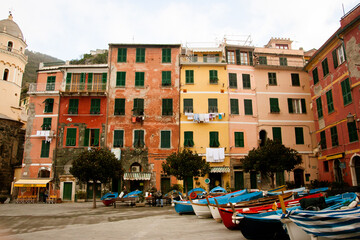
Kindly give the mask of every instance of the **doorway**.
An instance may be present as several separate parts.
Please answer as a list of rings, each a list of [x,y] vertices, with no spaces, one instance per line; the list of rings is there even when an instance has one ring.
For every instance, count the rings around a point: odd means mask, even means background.
[[[341,183],[343,182],[342,171],[340,167],[340,162],[337,158],[334,162],[334,168],[335,178],[335,182]]]
[[[162,177],[161,180],[161,192],[164,194],[168,193],[170,190],[170,178],[168,177]]]
[[[71,201],[72,199],[72,182],[64,182],[63,195],[63,200],[67,200]]]
[[[235,171],[234,173],[235,177],[234,175],[235,183],[235,190],[239,190],[244,189],[244,175],[242,171]]]
[[[360,158],[359,156],[355,156],[357,157],[354,157],[354,161],[355,173],[356,178],[357,186],[360,186]]]
[[[302,169],[295,169],[294,172],[294,177],[295,187],[298,188],[304,186],[304,170]]]
[[[87,183],[87,199],[93,199],[93,183],[89,183],[91,182]],[[96,198],[101,198],[101,183],[96,183],[95,186],[96,194]]]
[[[210,190],[214,188],[215,187],[220,186],[220,188],[222,184],[222,180],[221,173],[210,173],[209,176],[210,181],[209,186],[210,186]]]

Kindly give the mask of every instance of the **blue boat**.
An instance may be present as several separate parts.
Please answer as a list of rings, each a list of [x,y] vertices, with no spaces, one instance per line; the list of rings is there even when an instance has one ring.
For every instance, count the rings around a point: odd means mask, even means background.
[[[135,191],[129,193],[122,197],[125,198],[132,198],[139,197],[137,196],[143,192],[139,190],[135,190]]]
[[[115,202],[115,199],[118,197],[119,193],[117,192],[109,192],[102,196],[101,200],[105,206],[108,206]]]
[[[190,201],[188,200],[182,200],[178,201],[174,200],[173,203],[174,203],[175,211],[181,215],[181,214],[186,213],[194,213],[194,211]],[[193,196],[195,196],[195,198],[200,198],[204,196],[204,192],[206,195],[206,191],[204,189],[200,188],[195,188],[189,191],[188,190],[187,196],[189,196],[193,193],[192,197]]]

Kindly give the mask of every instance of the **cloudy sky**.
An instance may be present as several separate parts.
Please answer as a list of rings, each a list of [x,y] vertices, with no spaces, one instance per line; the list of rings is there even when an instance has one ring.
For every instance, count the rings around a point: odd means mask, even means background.
[[[340,26],[339,20],[343,15],[343,6],[346,13],[358,4],[358,0],[247,0],[134,0],[10,0],[0,0],[1,5],[0,14],[0,19],[7,18],[11,9],[15,21],[21,29],[26,39],[29,50],[40,52],[64,60],[79,59],[82,54],[87,53],[91,50],[108,48],[108,43],[173,43],[212,42],[222,39],[226,34],[232,38],[240,38],[250,35],[254,46],[264,46],[271,37],[289,38],[294,41],[293,48],[303,47],[305,51],[320,47]]]

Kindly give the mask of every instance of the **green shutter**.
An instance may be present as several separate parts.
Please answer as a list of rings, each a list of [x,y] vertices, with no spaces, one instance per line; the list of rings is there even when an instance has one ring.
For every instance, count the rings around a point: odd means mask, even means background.
[[[69,105],[68,114],[78,114],[78,107],[79,99],[69,99]]]
[[[43,125],[41,126],[42,128],[42,130],[50,130],[51,128],[51,124],[52,118],[43,118]]]
[[[145,48],[136,48],[136,62],[141,63],[145,62]]]
[[[252,104],[252,100],[250,99],[244,99],[244,107],[245,115],[253,115]]]
[[[100,129],[93,129],[94,133],[94,141],[92,146],[99,146]]]
[[[350,85],[349,79],[347,77],[347,79],[341,82],[341,86],[343,98],[344,106],[352,102],[351,90]]]
[[[173,104],[172,99],[162,99],[162,115],[165,116],[169,116],[173,114],[173,106],[172,106]]]
[[[318,118],[322,118],[323,117],[322,104],[321,97],[320,97],[316,99],[317,108]]]
[[[218,112],[218,108],[217,99],[208,99],[208,113],[216,113]]]
[[[238,99],[230,99],[231,114],[239,114]]]
[[[229,87],[231,88],[235,88],[236,90],[237,86],[237,74],[235,73],[230,73],[228,74],[229,76]]]
[[[272,128],[273,134],[273,139],[274,141],[278,141],[278,142],[282,143],[282,139],[281,128],[279,127],[274,127]]]
[[[48,76],[47,78],[46,91],[54,91],[55,89],[55,81],[56,77],[54,76]]]
[[[325,77],[329,72],[327,58],[325,58],[322,62],[323,77]]]
[[[171,86],[171,71],[162,71],[162,86]]]
[[[142,130],[135,130],[134,133],[134,147],[143,147],[145,146],[144,139],[144,131]]]
[[[217,70],[209,70],[209,79],[211,84],[215,84],[218,83],[218,74]]]
[[[102,90],[106,90],[107,77],[107,73],[102,73]]]
[[[338,139],[337,130],[336,126],[330,128],[331,135],[332,145],[333,147],[338,146]]]
[[[126,82],[126,72],[117,72],[116,79],[116,86],[125,86]]]
[[[304,144],[304,140],[303,129],[302,127],[295,127],[295,134],[296,140],[296,144]]]
[[[212,147],[219,147],[220,145],[218,138],[218,132],[211,132],[209,133],[210,137],[210,142],[209,146]]]
[[[236,63],[237,65],[241,65],[240,50],[236,50]]]
[[[92,84],[93,78],[93,73],[88,73],[88,79],[87,88],[89,91],[93,90]]]
[[[306,103],[305,99],[301,99],[301,103],[302,113],[305,114],[307,112],[306,107]]]
[[[186,83],[189,84],[194,83],[194,71],[192,70],[187,70],[185,71],[186,75]]]
[[[288,109],[289,113],[294,113],[293,108],[293,103],[292,105],[293,101],[291,98],[289,98],[287,99],[288,103]]]
[[[71,83],[72,73],[67,73],[66,80],[66,90],[69,91],[70,89]]]
[[[115,99],[114,114],[115,115],[125,115],[125,99]]]
[[[86,77],[85,73],[81,73],[80,76],[80,83],[79,88],[80,90],[84,90],[85,86],[85,75]]]
[[[44,101],[45,103],[44,113],[49,113],[53,112],[53,109],[54,99],[50,98],[52,99],[47,99]]]
[[[334,108],[332,94],[332,90],[330,89],[327,93],[326,91],[327,105],[328,109],[328,113],[330,113],[334,111]]]
[[[318,73],[318,69],[316,68],[315,69],[314,68],[312,72],[314,84],[315,85],[319,82]]]
[[[243,88],[246,89],[251,89],[251,87],[250,74],[242,74],[243,84]]]
[[[184,107],[184,113],[193,113],[193,99],[183,99]]]
[[[184,134],[184,147],[192,147],[194,146],[193,137],[193,132],[191,131],[185,131]]]
[[[253,64],[253,52],[251,51],[249,51],[249,61],[251,67]]]
[[[123,141],[124,131],[122,130],[114,130],[114,136],[113,147],[123,147]]]
[[[89,141],[90,133],[90,129],[85,128],[87,129],[85,129],[84,140],[84,146],[89,146]]]
[[[171,146],[170,131],[161,131],[161,148],[170,148]]]
[[[333,59],[334,68],[335,70],[338,66],[337,53],[336,51],[338,50],[336,49],[332,51],[332,55]]]
[[[321,131],[323,132],[320,132],[320,141],[321,149],[323,150],[327,148],[326,141],[326,135],[325,131]]]
[[[135,86],[144,86],[144,72],[135,72]]]
[[[358,131],[356,126],[356,122],[354,121],[355,122],[351,122],[347,123],[348,131],[349,138],[349,142],[359,141],[358,140],[358,135],[357,131]]]
[[[133,111],[133,115],[143,115],[144,113],[144,99],[134,99],[134,106],[132,110]]]
[[[278,99],[276,98],[270,98],[270,112],[280,112],[278,101]]]
[[[235,147],[244,147],[244,133],[242,132],[234,132],[235,143]]]
[[[100,114],[100,107],[101,99],[91,99],[91,105],[90,114]]]
[[[49,157],[50,144],[51,143],[45,140],[42,140],[41,153],[40,157],[42,158],[46,158]]]
[[[162,49],[162,62],[165,63],[171,63],[171,49],[169,48],[167,49]]]
[[[118,48],[118,57],[117,61],[120,62],[126,62],[127,60],[127,48]]]
[[[75,128],[67,128],[66,142],[66,146],[76,146],[76,135],[77,129]]]

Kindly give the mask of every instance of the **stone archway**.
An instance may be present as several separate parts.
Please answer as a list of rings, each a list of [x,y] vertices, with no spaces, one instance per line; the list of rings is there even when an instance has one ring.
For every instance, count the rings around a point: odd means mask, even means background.
[[[352,185],[355,186],[360,186],[360,155],[356,154],[351,158],[350,163],[350,168],[352,181]]]

